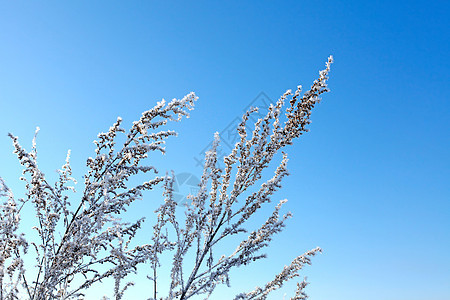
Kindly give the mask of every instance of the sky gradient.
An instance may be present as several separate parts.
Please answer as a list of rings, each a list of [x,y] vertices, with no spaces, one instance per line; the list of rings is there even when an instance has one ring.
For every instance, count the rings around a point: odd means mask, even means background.
[[[231,278],[231,290],[220,289],[213,299],[224,299],[269,280],[296,256],[319,245],[324,250],[303,273],[311,283],[306,291],[313,300],[450,300],[450,167],[449,28],[449,5],[447,1],[300,1],[216,2],[136,1],[132,2],[102,1],[45,2],[1,1],[0,7],[0,174],[19,198],[24,188],[18,179],[21,169],[6,133],[12,132],[28,150],[36,125],[41,128],[38,138],[39,165],[50,177],[64,162],[67,149],[71,149],[74,174],[81,183],[86,158],[95,154],[93,142],[98,132],[106,131],[118,116],[122,116],[126,128],[161,99],[181,98],[192,90],[200,97],[190,118],[169,126],[180,134],[167,142],[167,155],[155,157],[151,162],[163,172],[169,170],[201,176],[201,169],[193,159],[211,142],[214,132],[226,129],[262,91],[273,102],[288,89],[301,84],[307,89],[317,77],[329,54],[334,56],[329,85],[330,89],[312,115],[311,131],[287,149],[291,176],[284,181],[283,189],[273,200],[290,199],[285,208],[294,214],[285,231],[274,239],[266,261],[239,270]],[[153,206],[144,199],[130,215],[136,219]],[[292,296],[294,282],[272,297]]]

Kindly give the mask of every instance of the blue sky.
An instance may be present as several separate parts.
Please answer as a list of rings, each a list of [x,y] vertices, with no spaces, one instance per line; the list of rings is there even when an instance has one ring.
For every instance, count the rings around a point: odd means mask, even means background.
[[[233,293],[263,283],[297,255],[318,245],[325,250],[304,272],[311,283],[307,290],[312,299],[334,299],[439,300],[450,299],[450,162],[449,58],[449,4],[445,1],[320,1],[196,2],[192,3],[136,1],[129,3],[114,1],[39,2],[1,1],[0,7],[0,174],[17,195],[23,194],[23,186],[19,183],[20,167],[13,154],[8,132],[13,132],[28,149],[36,126],[41,128],[38,140],[40,165],[49,175],[63,164],[67,149],[72,149],[72,163],[75,174],[81,181],[86,157],[93,155],[93,140],[121,115],[127,126],[162,98],[179,98],[193,90],[200,97],[190,118],[172,126],[180,135],[167,143],[168,154],[151,161],[161,169],[202,175],[194,159],[211,140],[215,131],[223,131],[262,92],[274,101],[287,89],[295,89],[298,84],[309,87],[331,53],[335,58],[329,83],[330,91],[313,113],[311,131],[288,150],[290,177],[285,180],[284,189],[273,200],[289,198],[286,208],[295,214],[285,231],[274,240],[267,261],[237,272],[231,282]],[[293,283],[273,298],[292,291]],[[228,299],[225,289],[216,299]],[[148,204],[144,201],[135,216]]]

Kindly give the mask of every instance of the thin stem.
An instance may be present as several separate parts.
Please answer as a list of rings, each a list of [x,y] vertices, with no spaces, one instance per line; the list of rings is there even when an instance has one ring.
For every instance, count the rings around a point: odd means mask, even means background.
[[[156,278],[157,274],[156,265],[155,263],[153,273],[154,289],[154,299],[156,300],[157,298],[157,285]]]

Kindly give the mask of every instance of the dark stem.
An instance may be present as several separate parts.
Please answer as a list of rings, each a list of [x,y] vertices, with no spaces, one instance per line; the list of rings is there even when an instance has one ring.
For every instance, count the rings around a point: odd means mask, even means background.
[[[154,299],[157,300],[157,284],[156,279],[157,273],[156,268],[156,264],[155,262],[153,269],[153,273],[154,289]]]

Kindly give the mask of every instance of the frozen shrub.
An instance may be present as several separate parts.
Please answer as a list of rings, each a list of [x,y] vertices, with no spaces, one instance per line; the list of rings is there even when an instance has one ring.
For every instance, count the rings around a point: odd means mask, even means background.
[[[207,153],[198,193],[188,197],[189,205],[179,207],[173,196],[174,175],[156,176],[157,171],[154,167],[144,165],[142,161],[154,151],[164,152],[165,139],[177,133],[162,128],[170,121],[178,121],[192,109],[197,98],[192,92],[180,100],[175,99],[168,103],[163,100],[134,123],[128,132],[121,127],[122,121],[120,117],[106,133],[99,133],[94,157],[87,160],[88,171],[84,179],[84,189],[77,201],[70,202],[70,193],[75,192],[69,161],[70,150],[56,183],[50,184],[38,167],[36,143],[34,137],[31,151],[27,152],[18,142],[18,138],[10,134],[16,155],[22,165],[27,197],[17,200],[0,177],[1,218],[0,223],[0,299],[67,299],[83,297],[85,291],[93,284],[107,277],[115,280],[114,299],[121,299],[132,283],[121,284],[128,274],[135,272],[139,264],[148,264],[152,271],[152,287],[145,296],[151,299],[187,299],[197,295],[209,296],[219,284],[229,284],[229,273],[231,269],[266,257],[261,251],[270,244],[272,237],[283,229],[285,220],[290,217],[290,213],[280,216],[280,209],[287,200],[280,201],[274,208],[273,212],[260,228],[248,233],[247,221],[262,207],[270,203],[273,193],[281,188],[281,180],[288,175],[287,154],[283,152],[281,162],[270,179],[264,180],[262,174],[277,153],[307,131],[312,109],[327,89],[326,83],[332,60],[331,56],[322,72],[308,91],[302,94],[300,85],[294,93],[289,90],[270,108],[265,116],[257,121],[252,132],[248,132],[248,119],[258,108],[253,108],[244,115],[237,129],[240,138],[229,155],[224,158],[225,169],[218,168],[217,149],[221,137],[216,133],[212,147]],[[123,222],[119,216],[137,199],[142,198],[144,191],[152,189],[162,183],[164,200],[153,216],[146,216],[155,221],[153,231],[147,244],[132,247],[130,243],[145,218],[129,223]],[[311,263],[311,257],[320,252],[321,248],[315,248],[297,257],[268,283],[251,291],[238,294],[234,299],[265,299],[270,292],[282,286],[284,282],[296,277],[304,265]],[[27,241],[23,233],[18,233],[21,209],[24,205],[31,205],[35,208],[37,240]],[[238,243],[234,252],[216,258],[217,243],[243,234],[247,237]],[[170,278],[159,278],[160,265],[162,254],[171,255]],[[129,177],[141,173],[155,174],[152,179],[131,188],[127,185]],[[291,299],[307,299],[304,289],[307,284],[305,280],[297,284],[297,291]],[[24,255],[34,255],[37,264],[24,266]],[[159,291],[159,280],[170,283],[167,291]],[[124,135],[124,144],[116,148],[118,134]],[[26,269],[33,269],[34,278],[29,278]],[[191,259],[192,268],[185,269],[187,259]],[[249,190],[262,180],[259,189]]]

